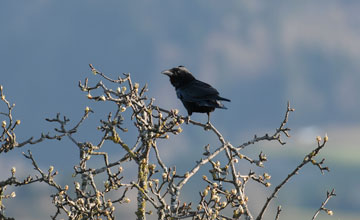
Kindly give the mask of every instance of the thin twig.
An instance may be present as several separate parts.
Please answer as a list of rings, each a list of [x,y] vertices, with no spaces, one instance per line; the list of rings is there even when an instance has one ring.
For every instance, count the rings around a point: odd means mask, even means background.
[[[300,169],[308,163],[310,162],[314,163],[313,156],[314,158],[325,145],[326,143],[325,139],[324,141],[321,145],[319,140],[318,143],[318,147],[307,155],[299,165],[278,185],[275,188],[271,195],[267,199],[264,205],[256,219],[258,220],[262,219],[262,218],[272,199],[275,198],[280,189],[295,175],[297,174]]]
[[[336,196],[335,192],[335,188],[334,190],[333,188],[331,192],[327,191],[327,196],[324,202],[322,202],[322,204],[318,210],[317,210],[312,218],[312,220],[316,219],[318,215],[322,210],[326,212],[329,215],[333,215],[333,211],[329,209],[325,208],[325,206],[333,196]]]
[[[276,215],[275,220],[279,220],[280,214],[282,210],[280,205],[279,207],[278,205],[277,210],[277,211]]]

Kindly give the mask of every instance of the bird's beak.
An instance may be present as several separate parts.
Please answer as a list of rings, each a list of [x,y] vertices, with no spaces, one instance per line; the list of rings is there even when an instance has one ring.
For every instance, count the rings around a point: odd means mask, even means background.
[[[161,73],[170,77],[174,74],[169,70],[164,70],[166,71],[162,71]]]

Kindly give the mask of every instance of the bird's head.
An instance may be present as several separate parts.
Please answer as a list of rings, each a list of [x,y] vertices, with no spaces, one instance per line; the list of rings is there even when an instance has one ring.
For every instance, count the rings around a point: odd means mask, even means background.
[[[183,66],[177,66],[179,67],[175,67],[168,70],[162,71],[162,74],[169,76],[171,84],[176,88],[178,88],[182,86],[187,84],[187,83],[192,81],[195,80],[190,71]]]

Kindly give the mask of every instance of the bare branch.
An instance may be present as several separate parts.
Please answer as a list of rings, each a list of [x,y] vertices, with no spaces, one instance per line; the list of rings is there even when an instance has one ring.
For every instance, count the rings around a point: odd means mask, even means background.
[[[333,211],[327,208],[325,208],[326,205],[333,196],[336,196],[335,192],[335,188],[334,190],[333,188],[331,192],[327,191],[327,196],[324,202],[322,202],[322,204],[318,210],[317,210],[312,218],[312,220],[316,219],[318,215],[321,211],[325,211],[327,214],[332,216],[333,215]]]
[[[256,219],[258,220],[262,219],[262,218],[272,199],[275,198],[278,192],[290,179],[291,178],[298,173],[299,170],[308,163],[312,161],[313,161],[313,159],[320,151],[325,145],[326,144],[326,140],[325,139],[321,145],[319,138],[318,141],[318,147],[307,155],[303,160],[279,185],[277,185],[271,195],[267,199],[262,209]]]
[[[281,206],[279,206],[277,207],[277,211],[276,215],[275,220],[278,220],[280,216],[281,210],[282,212]]]

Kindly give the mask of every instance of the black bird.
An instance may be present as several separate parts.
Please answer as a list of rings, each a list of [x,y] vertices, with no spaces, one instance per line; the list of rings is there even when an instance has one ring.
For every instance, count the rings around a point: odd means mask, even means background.
[[[168,70],[163,71],[162,73],[170,77],[170,82],[175,88],[177,96],[182,102],[188,113],[189,118],[193,112],[207,113],[208,117],[208,124],[210,121],[210,113],[214,111],[216,107],[217,108],[227,109],[220,101],[226,101],[230,102],[230,100],[219,96],[219,92],[214,88],[210,85],[204,82],[198,80],[192,75],[190,71],[183,66],[179,66]]]

